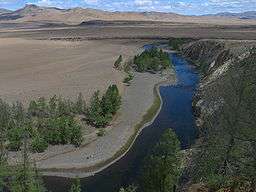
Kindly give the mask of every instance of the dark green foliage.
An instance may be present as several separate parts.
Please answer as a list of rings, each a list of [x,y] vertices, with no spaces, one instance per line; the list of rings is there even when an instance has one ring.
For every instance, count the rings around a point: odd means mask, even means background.
[[[6,186],[7,186],[6,179],[7,178],[11,175],[10,170],[10,168],[7,163],[7,152],[6,145],[7,137],[8,121],[10,114],[10,107],[0,99],[0,191],[3,191]]]
[[[119,93],[119,91],[116,85],[113,85],[109,86],[105,94],[102,98],[102,104],[101,102],[103,113],[106,114],[110,114],[114,115],[119,109],[121,104],[121,97]]]
[[[109,86],[105,94],[100,99],[99,93],[100,95],[99,91],[96,91],[91,99],[90,105],[87,112],[87,118],[89,123],[94,126],[99,127],[103,127],[107,126],[112,119],[112,117],[117,111],[120,107],[121,103],[121,97],[119,93],[118,89],[116,85],[113,85]]]
[[[182,45],[186,43],[188,43],[194,40],[195,39],[187,38],[173,38],[169,40],[169,43],[168,43],[171,48],[175,50],[179,51]]]
[[[82,141],[82,134],[81,127],[76,121],[74,117],[77,115],[84,114],[86,113],[85,104],[82,94],[79,94],[77,101],[73,102],[69,100],[54,96],[48,101],[42,97],[35,101],[31,101],[27,111],[25,111],[21,103],[17,102],[11,106],[0,99],[0,112],[2,112],[0,115],[0,124],[6,139],[6,143],[8,144],[8,149],[11,150],[16,151],[20,150],[25,130],[29,131],[28,132],[28,136],[31,142],[31,146],[30,149],[34,152],[42,152],[47,148],[48,144],[65,144],[69,143],[77,146],[81,145]]]
[[[123,61],[122,55],[120,55],[117,60],[116,60],[114,64],[114,68],[119,69],[120,69],[122,61]]]
[[[105,130],[104,129],[100,129],[97,133],[98,138],[99,137],[103,137],[105,134]]]
[[[134,63],[136,67],[136,71],[140,72],[151,71],[155,72],[158,71],[168,68],[170,65],[170,60],[168,54],[164,52],[160,49],[160,50],[156,48],[151,48],[153,49],[146,50],[142,53],[141,54],[134,57]]]
[[[27,134],[28,136],[28,134],[25,130],[24,136],[25,134],[23,141],[23,148],[22,152],[23,156],[22,161],[15,169],[15,174],[12,176],[10,186],[10,191],[15,192],[44,192],[46,191],[43,185],[42,186],[42,181],[35,167],[32,167],[29,161],[28,152],[28,146],[27,142],[28,142]]]
[[[134,75],[130,73],[129,72],[125,78],[124,77],[123,83],[130,85],[130,81],[133,80],[134,76]]]
[[[80,179],[78,178],[76,178],[71,187],[70,192],[81,192],[81,188]]]
[[[106,118],[105,119],[105,114],[103,112],[101,101],[99,94],[99,91],[96,91],[92,97],[90,102],[90,106],[89,106],[87,114],[88,122],[93,125],[97,127],[101,127],[106,125],[108,122]]]
[[[74,146],[78,146],[80,145],[82,141],[82,137],[81,128],[72,117],[66,116],[63,116],[59,117],[55,117],[48,120],[50,121],[47,122],[45,134],[45,138],[47,141],[49,143],[53,145],[62,144],[66,144],[70,143],[76,145]]]
[[[8,130],[8,135],[7,133],[9,143],[8,146],[9,150],[17,151],[20,150],[21,144],[22,146],[22,141],[24,130],[23,128],[17,127],[15,126]]]
[[[213,190],[217,190],[223,188],[229,188],[233,190],[245,185],[250,186],[246,189],[255,189],[256,183],[256,132],[254,128],[256,127],[256,104],[255,100],[256,96],[256,78],[255,74],[256,70],[256,64],[255,66],[256,57],[256,53],[251,53],[251,55],[241,61],[238,60],[229,70],[226,75],[218,80],[207,89],[204,90],[203,98],[210,103],[218,103],[219,107],[212,116],[205,116],[204,119],[205,123],[204,128],[205,132],[203,135],[204,138],[202,146],[194,155],[194,161],[193,177],[195,182],[205,182]]]
[[[83,97],[82,93],[79,93],[79,95],[77,99],[77,102],[75,104],[75,109],[76,113],[81,115],[84,114],[85,114],[86,110],[86,104]]]
[[[32,137],[31,146],[31,148],[33,152],[41,153],[45,151],[48,147],[48,143],[47,142],[44,138],[39,136],[40,135],[36,135],[33,139]]]
[[[151,155],[145,159],[145,164],[143,168],[142,175],[142,180],[141,185],[143,192],[156,192],[154,191],[163,192],[168,192],[173,191],[176,186],[181,173],[180,145],[180,144],[174,132],[169,128],[163,135],[159,142],[153,149]]]
[[[133,185],[131,185],[126,188],[120,188],[119,192],[136,192],[137,191],[137,187]]]

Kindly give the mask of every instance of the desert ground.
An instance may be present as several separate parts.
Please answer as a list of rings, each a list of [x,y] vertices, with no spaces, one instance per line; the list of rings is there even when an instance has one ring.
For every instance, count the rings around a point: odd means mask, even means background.
[[[131,42],[118,40],[116,41],[88,41],[78,42],[58,41],[36,40],[30,40],[15,38],[5,38],[0,40],[0,90],[1,98],[10,102],[14,102],[18,100],[26,103],[31,100],[42,96],[47,97],[55,95],[60,95],[70,99],[76,97],[80,91],[88,100],[94,91],[106,89],[109,84],[118,84],[121,91],[122,87],[121,81],[124,75],[113,68],[113,63],[121,53],[127,60],[138,51],[144,42]]]
[[[119,55],[123,55],[127,61],[140,52],[143,45],[158,41],[165,41],[171,37],[187,37],[194,38],[251,40],[256,39],[256,25],[226,25],[210,24],[212,25],[185,23],[156,23],[132,25],[128,23],[120,25],[97,26],[81,26],[28,29],[16,29],[4,28],[0,29],[0,97],[9,102],[21,101],[27,104],[31,100],[42,96],[47,97],[58,95],[68,98],[75,98],[80,91],[88,101],[94,91],[99,90],[103,91],[111,84],[117,84],[123,96],[123,104],[116,119],[108,129],[106,136],[99,138],[92,132],[92,137],[88,138],[87,143],[76,150],[72,145],[51,147],[45,153],[31,155],[37,162],[39,168],[43,169],[47,175],[71,176],[77,176],[81,169],[89,168],[110,158],[123,147],[134,132],[134,126],[139,122],[154,100],[153,87],[167,78],[157,75],[136,73],[135,78],[129,88],[122,84],[125,74],[113,68],[113,64]],[[18,154],[11,153],[10,158],[14,162]],[[67,175],[64,170],[68,171],[72,175]],[[89,174],[83,172],[81,176],[85,176]],[[172,73],[172,84],[175,80]],[[77,171],[73,174],[70,169]]]

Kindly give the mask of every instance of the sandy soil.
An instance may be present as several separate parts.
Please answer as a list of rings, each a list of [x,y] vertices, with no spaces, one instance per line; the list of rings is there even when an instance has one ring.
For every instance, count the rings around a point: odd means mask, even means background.
[[[0,38],[0,97],[10,102],[20,101],[27,102],[33,98],[37,98],[41,96],[49,97],[55,94],[70,98],[77,97],[78,93],[82,92],[86,99],[90,97],[94,91],[106,89],[108,85],[115,83],[119,85],[120,90],[123,90],[121,82],[124,75],[111,67],[120,53],[127,59],[139,49],[143,42],[111,41],[88,41],[78,42],[56,41],[27,40],[14,38],[10,39]]]
[[[121,83],[125,74],[112,68],[113,64],[118,55],[122,54],[125,59],[130,59],[132,56],[141,51],[141,46],[147,43],[146,41],[119,40],[83,41],[76,42],[62,41],[38,40],[17,38],[0,38],[0,97],[9,102],[21,101],[27,104],[30,100],[43,96],[48,97],[55,94],[70,98],[76,97],[80,91],[88,100],[96,89],[103,90],[110,84],[114,83],[118,84],[123,96],[123,103],[118,116],[111,126],[107,128],[107,132],[106,136],[99,138],[95,137],[95,132],[85,136],[86,140],[86,144],[77,149],[70,145],[60,146],[51,146],[45,153],[39,154],[32,154],[31,158],[37,162],[39,168],[47,170],[52,169],[66,169],[67,172],[54,173],[54,172],[46,173],[50,175],[75,176],[79,173],[79,168],[83,168],[90,167],[109,159],[124,146],[132,134],[134,134],[134,127],[141,119],[154,100],[153,87],[166,78],[159,75],[145,74],[136,74],[135,78],[131,86],[127,87]],[[9,157],[10,162],[15,163],[21,154],[10,152]],[[69,175],[70,169],[78,171]],[[84,173],[79,176],[84,176],[91,173]]]
[[[105,168],[110,164],[105,165],[101,167],[92,167],[95,165],[103,162],[111,158],[124,146],[135,131],[135,125],[140,122],[142,117],[153,103],[155,96],[153,90],[155,85],[159,83],[167,80],[167,76],[154,75],[147,73],[142,74],[136,73],[135,79],[133,81],[131,86],[125,88],[122,106],[120,112],[120,114],[105,136],[98,139],[86,146],[72,151],[68,153],[61,154],[38,162],[39,169],[44,169],[43,174],[48,175],[71,177],[84,177],[89,176]],[[175,75],[173,71],[169,83],[174,83],[175,79]]]

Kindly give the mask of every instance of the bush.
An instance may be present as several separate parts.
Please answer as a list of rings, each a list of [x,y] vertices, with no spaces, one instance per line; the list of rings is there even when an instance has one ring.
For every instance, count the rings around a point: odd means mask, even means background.
[[[117,60],[116,60],[114,64],[114,68],[119,69],[120,69],[121,65],[121,63],[123,60],[122,55],[120,55]]]
[[[96,127],[103,127],[107,126],[112,119],[112,117],[117,111],[120,107],[121,103],[121,97],[119,93],[118,89],[116,85],[112,85],[110,86],[109,86],[105,94],[104,94],[101,99],[99,95],[99,91],[95,92],[91,99],[90,106],[88,107],[87,114],[87,122]]]
[[[129,85],[131,80],[133,80],[134,76],[133,74],[129,73],[128,72],[128,76],[125,77],[123,81],[123,83],[128,84]]]
[[[72,117],[64,116],[60,116],[62,117],[53,118],[48,121],[46,134],[45,137],[48,143],[55,145],[60,144],[66,144],[70,143],[76,145],[74,146],[78,146],[81,144],[82,140],[82,135],[81,128]]]
[[[149,50],[146,50],[141,54],[134,57],[134,63],[136,67],[136,71],[140,72],[151,71],[159,71],[168,68],[170,65],[170,60],[168,54],[163,52],[160,48],[160,50],[156,48],[153,48]]]
[[[22,146],[22,141],[24,130],[18,127],[15,127],[11,129],[8,132],[8,138],[9,142],[8,146],[9,150],[16,151],[20,150],[21,144]]]
[[[179,51],[182,45],[186,43],[188,43],[194,40],[195,39],[189,38],[173,38],[169,40],[169,43],[168,43],[171,48],[175,50]]]
[[[48,147],[48,144],[46,140],[38,135],[36,136],[32,139],[31,146],[31,148],[33,152],[41,153],[45,151]]]
[[[105,134],[105,130],[103,129],[99,129],[98,133],[97,131],[97,136],[99,137],[103,137]]]
[[[72,128],[70,129],[72,130],[71,135],[71,142],[70,140],[71,144],[72,144],[77,147],[81,145],[83,141],[82,133],[81,128],[78,124],[73,124]]]

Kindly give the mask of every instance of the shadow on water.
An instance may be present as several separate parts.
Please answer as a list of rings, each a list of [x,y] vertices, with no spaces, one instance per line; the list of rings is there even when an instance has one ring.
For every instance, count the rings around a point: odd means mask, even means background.
[[[179,138],[183,149],[188,148],[194,141],[196,137],[195,121],[192,110],[192,98],[197,86],[199,78],[194,67],[187,62],[184,58],[174,53],[170,53],[170,57],[174,66],[178,80],[176,85],[164,86],[160,87],[160,92],[163,102],[162,108],[158,116],[153,123],[145,128],[137,139],[129,152],[121,159],[103,171],[92,177],[81,179],[82,191],[91,192],[118,192],[119,188],[135,182],[139,175],[139,170],[142,165],[144,157],[147,155],[149,149],[153,147],[157,142],[165,129],[171,128],[175,131]],[[53,192],[65,192],[69,190],[70,186],[70,179],[54,177],[44,177],[46,187]]]

